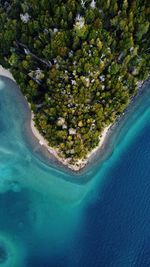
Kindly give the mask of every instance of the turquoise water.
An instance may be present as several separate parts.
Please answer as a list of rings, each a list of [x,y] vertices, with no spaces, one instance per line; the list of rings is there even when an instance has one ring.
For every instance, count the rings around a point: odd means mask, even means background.
[[[142,94],[133,103],[119,123],[112,130],[104,147],[101,155],[97,156],[97,161],[92,163],[85,171],[75,175],[47,163],[43,158],[38,144],[29,131],[29,123],[30,113],[22,95],[11,80],[1,76],[0,81],[0,267],[31,267],[35,266],[44,267],[104,266],[113,266],[117,267],[132,266],[135,261],[136,266],[150,266],[150,265],[139,265],[135,260],[135,253],[137,253],[137,243],[141,244],[141,239],[143,235],[149,232],[150,228],[147,222],[149,213],[150,194],[145,193],[150,188],[148,179],[149,175],[150,143],[149,139],[150,121],[150,96],[149,83],[146,84]],[[143,204],[138,208],[140,193],[142,198],[146,194]],[[135,225],[144,225],[140,234]],[[147,202],[147,213],[141,213],[145,208]],[[138,212],[143,215],[139,218],[135,216]],[[129,242],[134,237],[137,242]],[[139,187],[136,188],[136,180]],[[133,193],[132,184],[135,189]],[[128,211],[132,209],[133,214]],[[134,202],[130,201],[133,197]]]

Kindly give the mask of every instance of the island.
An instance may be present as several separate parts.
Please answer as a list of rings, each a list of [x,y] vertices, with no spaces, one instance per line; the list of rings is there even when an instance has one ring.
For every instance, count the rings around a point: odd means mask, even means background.
[[[32,111],[31,127],[34,134],[39,140],[40,144],[45,146],[59,161],[73,170],[77,171],[84,167],[93,153],[102,146],[109,128],[123,112],[137,91],[139,82],[146,80],[149,74],[150,66],[150,50],[149,46],[150,40],[149,23],[150,9],[148,1],[126,0],[83,0],[79,1],[73,0],[35,0],[27,1],[10,0],[6,1],[0,0],[0,64],[11,73],[27,100]]]

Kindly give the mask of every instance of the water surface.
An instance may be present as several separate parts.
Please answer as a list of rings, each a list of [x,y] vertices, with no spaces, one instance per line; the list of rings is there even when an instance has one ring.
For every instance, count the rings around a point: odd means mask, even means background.
[[[119,124],[113,129],[103,150],[103,157],[99,155],[95,164],[93,163],[83,172],[77,175],[72,174],[52,164],[47,164],[39,151],[39,145],[29,132],[29,120],[30,114],[23,97],[12,81],[1,76],[0,81],[0,266],[5,267],[84,267],[106,267],[115,267],[150,266],[150,233],[150,138],[150,86],[147,82],[142,93],[121,120]]]

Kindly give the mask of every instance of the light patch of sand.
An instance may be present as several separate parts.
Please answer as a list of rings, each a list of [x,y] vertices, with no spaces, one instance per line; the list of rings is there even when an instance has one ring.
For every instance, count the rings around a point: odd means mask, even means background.
[[[12,75],[9,70],[8,70],[4,68],[0,65],[0,75],[7,77],[13,80],[14,81],[15,81],[14,77]]]

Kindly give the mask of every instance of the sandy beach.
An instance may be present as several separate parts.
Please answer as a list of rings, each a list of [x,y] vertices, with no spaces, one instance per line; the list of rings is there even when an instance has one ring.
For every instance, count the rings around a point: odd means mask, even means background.
[[[69,168],[74,171],[78,171],[85,167],[90,160],[90,157],[94,154],[102,147],[104,143],[109,130],[111,126],[111,125],[105,128],[101,135],[100,140],[98,146],[94,148],[91,152],[88,153],[85,159],[78,160],[75,164],[73,164],[69,163],[69,159],[65,159],[60,157],[59,154],[59,150],[57,149],[55,149],[49,146],[48,141],[44,139],[44,138],[39,132],[35,126],[34,121],[34,115],[32,112],[31,124],[31,128],[34,135],[39,141],[39,144],[47,148],[48,152],[57,158],[58,161]]]
[[[54,148],[49,146],[48,141],[43,138],[45,137],[43,137],[35,126],[34,119],[34,115],[32,111],[31,112],[31,122],[30,124],[33,135],[37,138],[40,145],[45,147],[49,153],[53,155],[57,160],[70,169],[74,171],[78,171],[85,167],[90,160],[91,156],[97,152],[103,145],[105,141],[106,137],[111,126],[112,125],[107,126],[101,134],[100,139],[99,137],[99,142],[98,146],[88,153],[85,159],[78,160],[75,164],[71,164],[69,161],[71,160],[69,159],[65,159],[59,156],[59,150],[56,148],[55,150]],[[15,82],[16,82],[9,70],[7,70],[0,65],[0,75],[7,77],[11,79]],[[30,105],[29,103],[29,107],[30,109]]]
[[[10,71],[4,68],[0,65],[0,75],[7,77],[11,79],[16,82],[14,78],[10,72]]]

